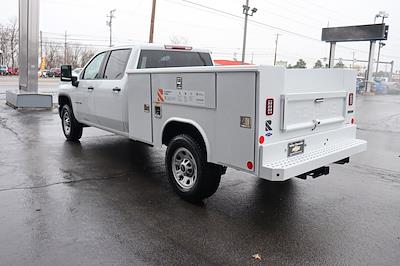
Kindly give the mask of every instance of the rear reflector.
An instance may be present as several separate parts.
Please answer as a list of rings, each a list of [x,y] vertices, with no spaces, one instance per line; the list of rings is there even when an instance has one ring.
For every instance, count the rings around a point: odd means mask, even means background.
[[[259,143],[262,144],[265,142],[265,137],[264,136],[260,136],[259,139]]]
[[[165,49],[169,49],[182,50],[192,50],[192,47],[188,46],[172,45],[165,45],[165,47],[164,45]]]
[[[274,109],[274,99],[270,98],[269,97],[266,101],[266,115],[268,116],[273,115]]]
[[[353,105],[354,98],[354,94],[352,93],[350,93],[349,96],[348,105],[351,106]]]
[[[254,169],[253,168],[253,163],[249,161],[248,163],[247,161],[247,168],[250,170]]]

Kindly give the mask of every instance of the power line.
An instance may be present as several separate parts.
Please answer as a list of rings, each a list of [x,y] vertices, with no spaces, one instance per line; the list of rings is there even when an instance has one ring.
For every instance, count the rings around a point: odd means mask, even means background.
[[[280,31],[288,33],[297,36],[311,40],[316,41],[320,43],[321,41],[322,40],[313,37],[302,34],[289,30],[258,21],[249,19],[248,21],[258,25],[260,25],[271,29]],[[224,14],[235,18],[242,19],[241,17],[235,14],[231,13],[218,9],[200,4],[187,0],[181,0],[184,2],[188,3],[192,5],[198,6],[208,10],[211,10],[215,12]]]
[[[265,23],[258,21],[249,19],[248,21],[261,26],[271,29],[277,30],[283,32],[284,32],[306,39],[317,42],[321,44],[321,40],[318,38],[313,37],[299,33],[286,29]],[[185,2],[195,6],[197,6],[207,10],[214,11],[211,13],[218,13],[223,14],[229,16],[233,18],[242,20],[243,19],[239,16],[235,14],[215,8],[200,4],[187,0],[182,0],[182,2]],[[350,50],[365,53],[369,53],[366,51],[362,50],[345,46],[343,45],[336,45],[339,47]],[[389,57],[400,58],[399,56],[387,55],[383,55],[381,56]],[[180,3],[174,2],[177,4],[182,4]],[[170,1],[172,0],[168,0],[166,1]]]

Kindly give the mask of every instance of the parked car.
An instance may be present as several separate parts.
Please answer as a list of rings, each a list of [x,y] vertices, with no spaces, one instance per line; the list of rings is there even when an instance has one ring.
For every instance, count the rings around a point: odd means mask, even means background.
[[[50,78],[54,77],[54,71],[53,73],[51,69],[50,69],[47,74],[48,77]]]
[[[16,67],[9,67],[8,69],[8,73],[11,75],[18,75],[19,73],[19,69]]]
[[[357,77],[356,84],[356,92],[359,93],[363,93],[361,92],[365,91],[365,78],[363,77]]]
[[[387,94],[388,92],[388,87],[387,82],[383,80],[379,80],[375,79],[372,87],[372,91],[376,93],[377,94]]]
[[[7,66],[3,65],[1,65],[0,68],[0,75],[5,76],[5,75],[9,75],[8,68]]]
[[[46,70],[39,70],[38,75],[38,77],[45,78],[49,77],[49,72],[51,71],[44,69]]]
[[[61,69],[59,68],[53,68],[49,70],[51,71],[49,72],[52,72],[52,77],[60,77],[61,75]]]

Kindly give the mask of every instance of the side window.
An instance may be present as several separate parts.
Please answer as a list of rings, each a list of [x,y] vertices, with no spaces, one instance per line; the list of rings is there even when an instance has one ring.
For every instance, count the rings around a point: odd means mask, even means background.
[[[113,80],[122,79],[124,75],[126,66],[128,62],[131,50],[129,49],[122,49],[120,50],[116,50],[112,51],[109,57],[105,71],[104,75],[104,79],[108,79]]]
[[[102,53],[97,55],[88,65],[85,69],[83,74],[82,79],[96,79],[100,78],[99,73],[102,63],[103,60],[106,53],[104,52]]]

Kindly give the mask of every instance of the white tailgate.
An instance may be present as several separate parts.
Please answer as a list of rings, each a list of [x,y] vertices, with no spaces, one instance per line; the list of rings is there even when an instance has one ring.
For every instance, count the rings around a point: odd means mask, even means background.
[[[345,107],[347,96],[347,92],[343,91],[338,91],[334,92],[302,93],[290,93],[281,95],[281,130],[284,132],[288,132],[305,129],[315,130],[318,126],[318,129],[322,128],[327,125],[338,123],[343,123],[345,120],[345,113],[346,109]]]

